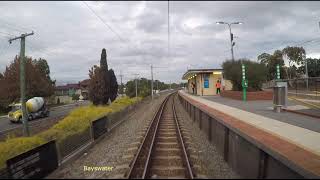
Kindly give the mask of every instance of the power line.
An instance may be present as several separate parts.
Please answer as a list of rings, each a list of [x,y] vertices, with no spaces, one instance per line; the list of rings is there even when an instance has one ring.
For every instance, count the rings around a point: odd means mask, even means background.
[[[20,32],[29,31],[32,31],[32,29],[19,26],[11,24],[12,23],[9,23],[6,21],[2,19],[0,19],[1,22],[2,20],[2,24],[6,24],[6,26],[8,26],[15,27],[15,31],[16,30]],[[13,29],[12,27],[11,29]],[[16,29],[17,28],[19,29]],[[22,31],[21,30],[22,28]]]
[[[168,1],[168,9],[167,7],[168,11],[167,13],[168,23],[168,59],[170,56],[170,22],[169,19],[170,21],[169,14],[169,6],[170,8],[169,4],[169,0]]]
[[[125,42],[125,40],[115,31],[111,28],[112,27],[108,25],[95,11],[84,1],[81,1],[90,9],[88,10],[92,10],[91,11],[101,22],[109,28],[109,30],[111,30],[115,35],[116,33],[116,35],[121,41]]]
[[[101,16],[98,15],[84,0],[83,2],[100,21],[110,29],[108,30],[111,30],[122,42],[127,43],[126,45],[130,46],[129,43],[127,42],[132,42],[128,39],[125,39],[120,36],[116,31],[111,28],[111,26],[106,23],[101,17]],[[139,48],[135,46],[134,46],[136,50],[140,51],[142,54],[146,55],[146,53],[144,52]],[[145,60],[144,56],[141,57]]]
[[[8,33],[2,32],[0,32],[2,34],[8,35],[9,36],[13,36],[13,35]]]

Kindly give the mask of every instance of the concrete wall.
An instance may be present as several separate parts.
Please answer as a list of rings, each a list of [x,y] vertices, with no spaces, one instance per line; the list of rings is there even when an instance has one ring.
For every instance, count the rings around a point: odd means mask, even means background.
[[[55,99],[55,103],[57,103],[57,99],[59,98],[60,99],[60,103],[62,103],[67,104],[72,103],[76,101],[72,100],[72,97],[68,96],[56,96]]]

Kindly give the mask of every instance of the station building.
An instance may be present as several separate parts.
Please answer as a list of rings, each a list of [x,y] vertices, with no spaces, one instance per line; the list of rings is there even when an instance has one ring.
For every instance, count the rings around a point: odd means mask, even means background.
[[[215,95],[216,95],[216,83],[219,79],[221,83],[221,91],[226,90],[232,90],[232,84],[230,80],[228,80],[224,79],[223,74],[223,69],[190,69],[183,75],[182,79],[184,80],[188,80],[186,89],[188,93],[193,93],[192,88],[192,83],[196,84],[195,85],[195,94],[200,96]]]

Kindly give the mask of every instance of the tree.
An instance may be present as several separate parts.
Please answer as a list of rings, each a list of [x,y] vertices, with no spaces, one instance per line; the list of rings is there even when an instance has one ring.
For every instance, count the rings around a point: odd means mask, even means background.
[[[285,76],[285,66],[282,53],[280,50],[276,50],[272,55],[267,53],[262,53],[262,54],[258,56],[258,61],[262,64],[264,64],[267,68],[268,73],[267,74],[267,80],[272,80],[276,78],[276,73],[277,71],[276,66],[279,65],[280,67],[280,72],[281,78],[284,78]]]
[[[49,74],[47,74],[39,68],[37,59],[33,61],[31,57],[25,57],[26,65],[26,98],[28,99],[36,96],[45,97],[51,96],[54,92],[54,88],[51,80]],[[19,78],[20,71],[20,59],[17,55],[13,61],[10,65],[6,67],[5,71],[2,76],[0,83],[0,106],[6,107],[9,104],[15,101],[20,101],[20,76]],[[49,65],[47,68],[49,69]]]
[[[312,58],[307,58],[306,60],[308,64],[307,63],[308,69],[308,76],[311,77],[319,77],[320,75],[320,59]],[[301,64],[301,65],[297,70],[299,74],[305,74],[305,62],[304,60]]]
[[[248,60],[249,59],[241,59],[234,61],[228,60],[224,62],[222,66],[224,70],[224,72],[225,78],[231,81],[233,85],[233,90],[240,91],[242,90],[242,76],[241,61],[246,67],[246,76],[248,80],[248,91],[257,91],[261,90],[262,84],[267,78],[268,71],[266,65]]]
[[[285,55],[289,62],[289,71],[288,76],[289,74],[289,79],[290,79],[297,76],[297,74],[293,74],[293,73],[296,69],[297,68],[293,67],[294,64],[298,65],[298,66],[302,64],[305,58],[306,54],[305,49],[302,47],[292,47],[288,46],[282,50],[284,57]]]
[[[273,56],[267,53],[263,53],[257,57],[258,61],[263,64],[268,65],[270,62],[271,57]]]
[[[108,72],[110,79],[110,100],[113,101],[116,99],[118,91],[118,85],[116,77],[113,70],[111,68]]]
[[[141,78],[137,80],[138,82],[138,96],[145,97],[150,96],[151,94],[151,80],[145,78]],[[125,86],[126,86],[126,95],[130,97],[135,97],[136,95],[136,89],[135,80],[131,80],[127,82]],[[158,80],[154,80],[154,90],[163,90],[167,89],[171,86],[170,85],[165,83]],[[176,85],[175,87],[174,84],[170,87],[172,88],[176,88]],[[158,82],[158,89],[156,85]],[[183,82],[179,85],[182,86]]]
[[[115,100],[117,96],[118,86],[116,78],[113,70],[112,69],[108,70],[107,57],[106,50],[102,49],[101,57],[100,62],[100,67],[96,66],[96,65],[89,70],[90,83],[89,84],[89,97],[95,105],[102,104],[107,104],[109,100],[113,101]]]

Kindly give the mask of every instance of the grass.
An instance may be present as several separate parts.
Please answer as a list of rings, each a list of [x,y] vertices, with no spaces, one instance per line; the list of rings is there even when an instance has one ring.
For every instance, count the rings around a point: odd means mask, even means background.
[[[31,137],[21,137],[17,138],[13,137],[8,137],[5,141],[0,143],[0,170],[6,166],[6,160],[25,152],[45,143],[55,139],[58,143],[63,141],[70,136],[77,134],[81,134],[90,127],[91,122],[109,114],[110,113],[119,111],[130,105],[135,103],[141,100],[141,98],[132,98],[124,97],[116,100],[109,106],[98,106],[90,105],[82,107],[79,107],[70,112],[70,114],[49,129],[45,131],[35,135]]]

